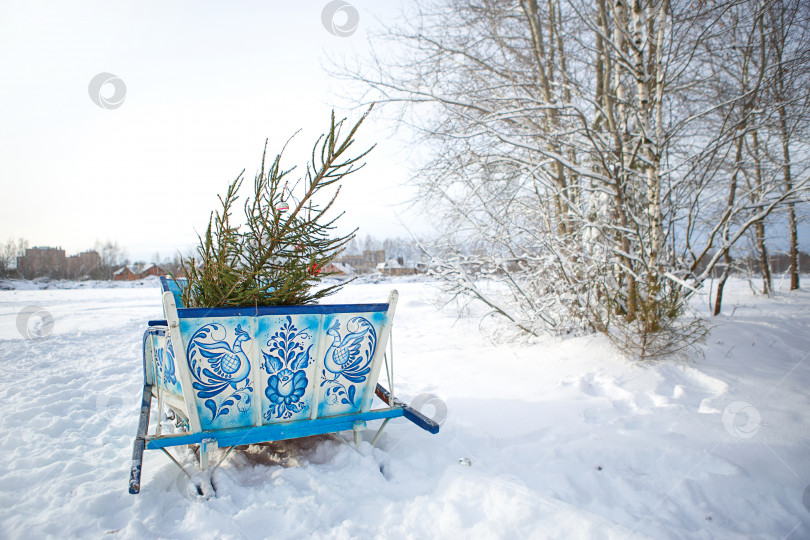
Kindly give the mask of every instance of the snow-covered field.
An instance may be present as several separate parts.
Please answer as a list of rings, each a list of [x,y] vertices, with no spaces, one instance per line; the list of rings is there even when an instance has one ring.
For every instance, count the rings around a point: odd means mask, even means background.
[[[128,495],[127,482],[142,384],[141,337],[147,320],[162,318],[156,282],[130,288],[82,288],[0,291],[0,537],[33,539],[46,537],[197,538],[810,538],[810,293],[781,291],[775,300],[752,296],[745,281],[729,284],[724,316],[717,318],[701,359],[689,364],[634,365],[623,359],[599,336],[508,346],[491,344],[479,335],[475,317],[458,319],[454,311],[434,308],[435,289],[430,281],[402,280],[350,285],[329,301],[385,301],[390,288],[400,290],[394,333],[397,395],[409,401],[421,395],[425,413],[443,421],[440,434],[433,436],[400,419],[391,423],[375,449],[367,441],[357,450],[329,436],[255,446],[234,452],[214,474],[216,497],[201,501],[190,495],[184,475],[160,451],[146,452],[141,495]],[[19,312],[37,305],[53,317],[53,333],[44,339],[23,339],[17,324]],[[49,328],[25,327],[23,331],[48,334]],[[194,459],[189,451],[180,455],[188,467]]]

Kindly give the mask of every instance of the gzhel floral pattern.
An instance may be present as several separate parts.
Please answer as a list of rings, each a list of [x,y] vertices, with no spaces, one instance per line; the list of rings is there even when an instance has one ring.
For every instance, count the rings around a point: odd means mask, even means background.
[[[270,407],[264,414],[264,418],[269,421],[274,418],[284,419],[309,408],[302,400],[305,394],[308,382],[305,370],[309,364],[312,345],[306,346],[306,341],[313,338],[307,330],[300,330],[294,325],[291,317],[287,316],[285,322],[279,330],[274,333],[268,341],[269,352],[262,351],[263,359],[262,367],[268,376],[265,394],[270,402]]]

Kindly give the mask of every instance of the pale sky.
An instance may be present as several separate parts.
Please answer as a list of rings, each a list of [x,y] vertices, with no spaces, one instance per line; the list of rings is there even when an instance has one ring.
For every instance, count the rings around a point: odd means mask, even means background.
[[[4,1],[0,6],[0,171],[3,189],[0,198],[0,241],[24,236],[33,245],[61,246],[70,254],[93,247],[95,240],[118,240],[132,260],[149,260],[157,250],[164,257],[194,244],[218,203],[216,198],[244,167],[249,182],[260,164],[264,138],[269,137],[273,156],[296,130],[301,129],[285,163],[302,167],[315,138],[326,128],[332,105],[345,106],[345,83],[331,79],[323,68],[329,57],[349,57],[367,52],[366,32],[380,21],[393,23],[401,12],[398,1],[351,1],[360,18],[356,31],[345,38],[329,33],[321,22],[326,0],[296,1],[225,2],[221,1],[56,2]],[[348,230],[358,225],[361,236],[409,236],[403,223],[421,235],[429,231],[423,219],[407,208],[410,153],[382,119],[372,117],[357,139],[360,145],[379,142],[365,169],[346,181],[339,203],[346,212],[341,224]],[[102,72],[117,75],[127,87],[122,105],[108,110],[94,103],[89,94],[90,79]],[[103,98],[114,98],[115,89],[109,84],[101,88]],[[335,14],[337,27],[347,24],[346,11]],[[355,121],[360,111],[337,110]]]

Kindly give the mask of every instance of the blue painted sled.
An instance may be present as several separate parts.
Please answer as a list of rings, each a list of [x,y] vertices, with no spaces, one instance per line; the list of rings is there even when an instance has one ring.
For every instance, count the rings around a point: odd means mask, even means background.
[[[202,470],[207,470],[209,453],[214,449],[352,430],[357,442],[367,421],[403,417],[431,433],[439,433],[438,424],[398,400],[377,382],[382,365],[388,366],[387,349],[398,294],[393,290],[387,303],[231,308],[183,308],[177,284],[162,277],[164,320],[150,322],[143,339],[144,388],[138,431],[135,439],[129,485],[129,493],[139,493],[144,450],[199,443]],[[158,403],[159,415],[168,407],[183,432],[162,435],[160,421],[153,434],[148,434],[150,410],[153,397]],[[370,408],[375,395],[386,406],[374,409]]]

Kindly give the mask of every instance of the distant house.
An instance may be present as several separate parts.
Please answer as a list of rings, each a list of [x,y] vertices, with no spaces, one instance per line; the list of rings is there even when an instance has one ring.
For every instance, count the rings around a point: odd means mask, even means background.
[[[393,259],[389,259],[389,260],[381,262],[376,266],[376,271],[384,273],[389,272],[394,269],[398,269],[402,267],[397,260]]]
[[[157,276],[159,277],[164,276],[168,273],[153,263],[141,271],[139,275],[138,279],[144,278],[150,276]]]
[[[412,266],[406,266],[402,260],[391,259],[378,264],[375,270],[385,275],[395,276],[406,275],[412,275],[417,273],[416,267]]]
[[[67,264],[64,250],[60,248],[47,247],[44,246],[40,247],[26,248],[25,255],[17,257],[17,269],[22,277],[28,279],[36,277],[47,276],[55,278],[61,278],[67,269]]]
[[[118,270],[113,273],[113,280],[118,281],[132,281],[138,279],[136,274],[128,267],[125,266]]]
[[[101,265],[101,256],[95,251],[86,251],[66,258],[67,266],[67,271],[69,278],[78,279],[86,276]]]
[[[116,271],[113,275],[113,280],[120,281],[132,281],[145,278],[151,276],[165,276],[167,272],[155,264],[154,263],[144,266],[126,266]]]
[[[344,255],[338,262],[348,265],[357,273],[373,272],[377,265],[385,261],[385,250],[364,250],[362,254],[358,255]]]
[[[354,270],[349,264],[338,262],[331,262],[324,267],[324,273],[329,274],[343,275],[354,274]]]
[[[67,257],[63,248],[43,247],[26,248],[25,255],[17,257],[17,270],[22,277],[27,279],[44,276],[60,279],[64,278],[77,279],[85,277],[102,264],[100,256],[96,251],[88,251]]]

